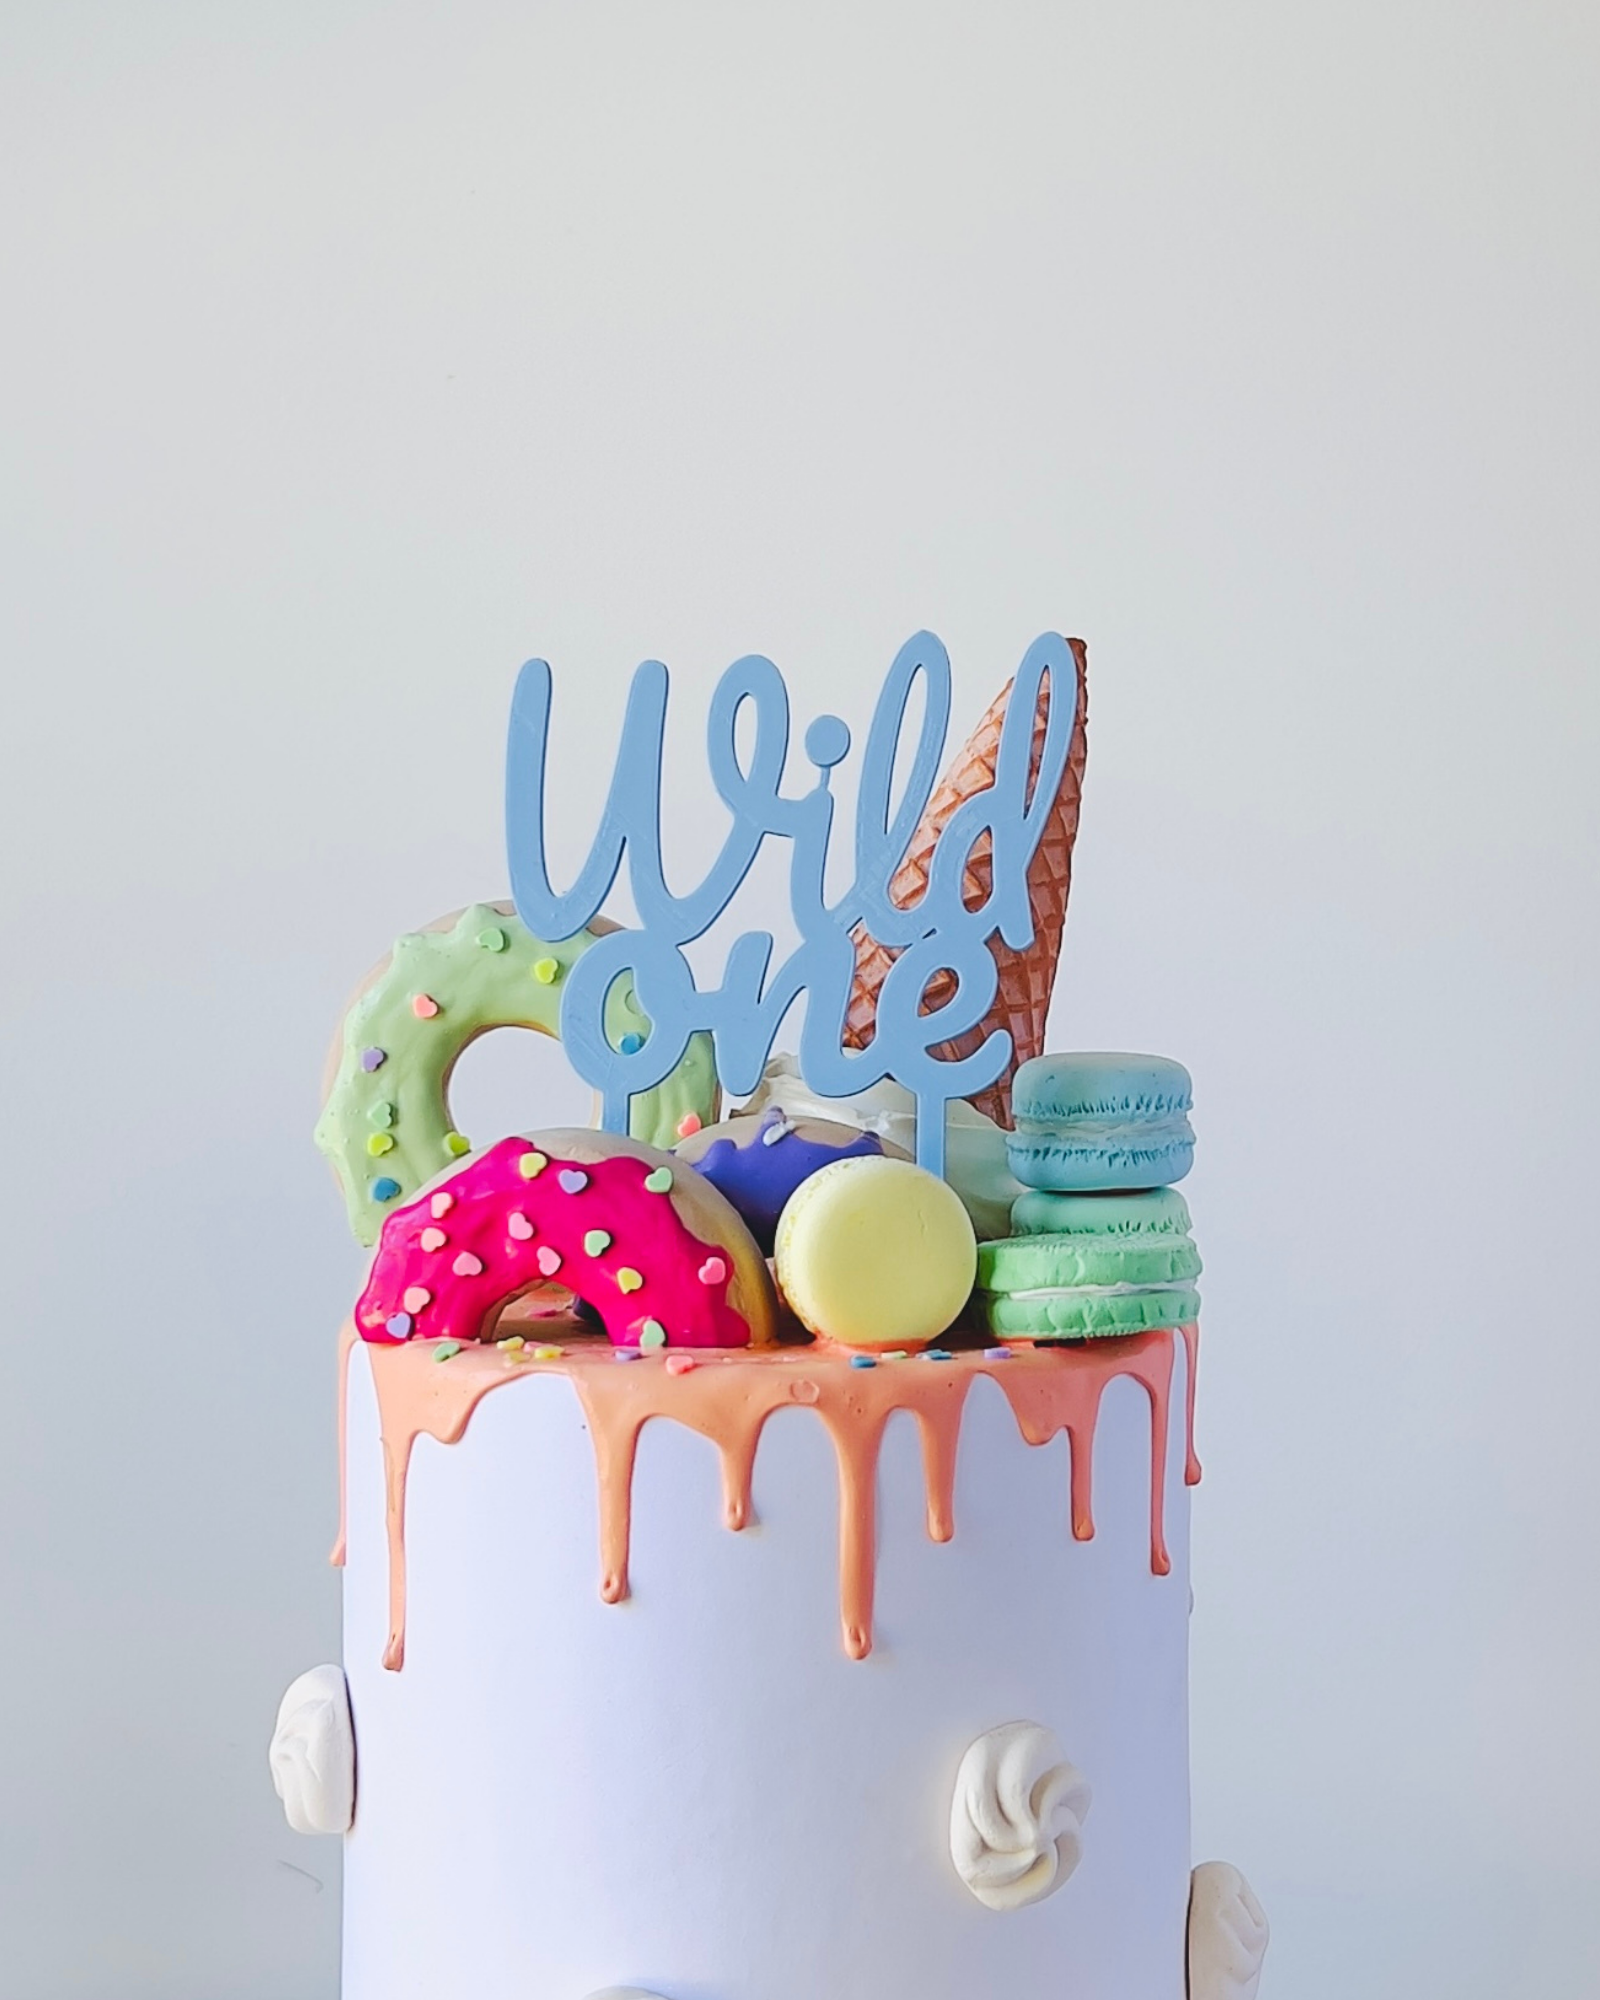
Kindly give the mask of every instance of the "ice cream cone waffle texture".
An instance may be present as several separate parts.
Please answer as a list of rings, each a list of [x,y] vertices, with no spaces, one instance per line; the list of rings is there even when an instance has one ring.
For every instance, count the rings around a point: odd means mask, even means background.
[[[999,991],[984,1022],[933,1051],[943,1059],[971,1054],[997,1026],[1010,1031],[1012,1052],[1001,1077],[971,1100],[977,1108],[1009,1127],[1012,1076],[1020,1063],[1043,1052],[1046,1021],[1064,927],[1086,758],[1087,652],[1081,639],[1068,640],[1077,665],[1077,708],[1070,750],[1060,786],[1027,875],[1035,936],[1026,950],[1014,951],[997,935],[988,944],[997,966]],[[993,785],[1001,732],[1012,683],[993,702],[937,787],[891,883],[891,896],[901,908],[914,905],[927,888],[933,852],[941,829],[963,800]],[[850,1047],[864,1047],[872,1038],[879,989],[896,953],[857,929],[856,968],[843,1036]],[[974,909],[990,894],[993,849],[986,833],[974,845],[964,872],[964,902]],[[1050,699],[1048,683],[1041,687],[1034,723],[1031,774],[1037,777]],[[944,972],[930,982],[924,997],[928,1009],[943,1004],[953,991],[953,976]]]

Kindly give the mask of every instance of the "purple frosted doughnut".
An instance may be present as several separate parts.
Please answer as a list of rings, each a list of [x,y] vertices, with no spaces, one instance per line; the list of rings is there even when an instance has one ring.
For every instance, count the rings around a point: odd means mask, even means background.
[[[904,1158],[901,1149],[858,1127],[817,1119],[792,1120],[775,1107],[759,1117],[738,1117],[708,1126],[678,1144],[675,1153],[697,1169],[733,1205],[765,1253],[772,1253],[778,1219],[792,1192],[818,1170],[840,1159],[887,1154]]]

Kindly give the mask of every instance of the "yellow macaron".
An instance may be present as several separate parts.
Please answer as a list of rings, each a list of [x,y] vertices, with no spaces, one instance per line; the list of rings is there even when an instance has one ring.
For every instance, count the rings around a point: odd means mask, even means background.
[[[776,1230],[775,1261],[779,1285],[792,1310],[811,1333],[865,1349],[907,1349],[931,1343],[953,1323],[970,1297],[976,1273],[976,1240],[970,1219],[959,1197],[944,1181],[908,1161],[885,1157],[853,1157],[825,1166],[797,1187],[784,1208]]]

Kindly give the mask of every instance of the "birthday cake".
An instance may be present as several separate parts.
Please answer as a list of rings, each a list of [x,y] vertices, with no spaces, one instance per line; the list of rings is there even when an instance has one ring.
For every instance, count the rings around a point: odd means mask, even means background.
[[[483,902],[397,941],[342,1022],[316,1133],[371,1262],[338,1344],[345,1661],[303,1674],[285,1694],[271,1748],[272,1777],[296,1830],[344,1836],[344,2000],[1248,2000],[1257,1990],[1267,1924],[1238,1871],[1189,1854],[1187,1646],[1200,1262],[1179,1182],[1193,1157],[1188,1074],[1162,1057],[1046,1051],[1086,752],[1086,656],[1080,641],[1042,636],[941,778],[952,686],[944,648],[923,633],[892,663],[864,745],[854,812],[855,881],[834,895],[826,867],[848,727],[824,715],[805,730],[806,788],[788,791],[789,697],[770,661],[741,659],[710,703],[709,776],[731,829],[700,885],[668,890],[659,835],[666,669],[639,668],[589,859],[568,891],[551,888],[543,825],[552,677],[530,662],[515,693],[506,768],[510,901]],[[598,1125],[460,1135],[448,1107],[451,1067],[475,1036],[509,1025],[554,1035],[598,1097]],[[766,843],[787,843],[796,947],[777,967],[769,932],[739,935],[710,991],[684,955],[730,905]],[[623,928],[602,910],[624,867],[636,920]],[[798,1050],[772,1044],[800,1000]]]

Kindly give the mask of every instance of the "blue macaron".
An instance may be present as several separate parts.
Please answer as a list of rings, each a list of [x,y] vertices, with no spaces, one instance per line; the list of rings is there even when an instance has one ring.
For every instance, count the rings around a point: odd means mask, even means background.
[[[1194,1137],[1188,1114],[1192,1104],[1191,1079],[1181,1064],[1162,1057],[1119,1053],[1043,1055],[1021,1064],[1013,1080],[1012,1101],[1015,1129],[1007,1141],[1008,1162],[1014,1178],[1031,1187],[1067,1193],[1165,1188],[1181,1179],[1192,1166]]]

